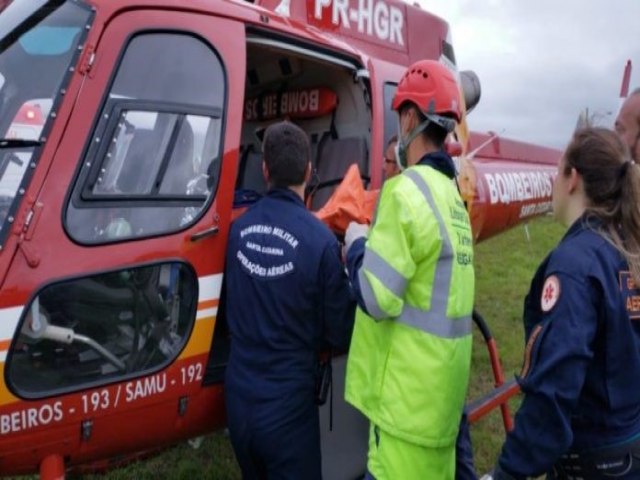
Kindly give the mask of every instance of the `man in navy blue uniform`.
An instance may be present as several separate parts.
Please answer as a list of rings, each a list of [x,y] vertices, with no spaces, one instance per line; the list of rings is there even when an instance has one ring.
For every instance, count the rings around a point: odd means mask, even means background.
[[[612,131],[601,129],[587,129],[576,133],[559,166],[553,189],[553,207],[556,218],[570,227],[559,244],[538,268],[525,301],[524,318],[526,340],[525,357],[519,382],[525,397],[516,417],[514,430],[508,434],[493,476],[495,480],[525,479],[547,473],[547,479],[640,479],[640,331],[640,174],[639,167],[632,162],[625,147]]]
[[[266,196],[251,207],[232,224],[227,252],[226,281],[226,309],[231,337],[231,349],[225,382],[225,391],[230,437],[244,479],[321,479],[321,467],[318,407],[314,398],[319,352],[328,347],[347,348],[353,324],[355,303],[352,301],[338,243],[331,231],[307,211],[303,202],[304,189],[311,170],[309,140],[304,131],[288,121],[271,125],[265,133],[263,148],[263,171],[270,188]]]

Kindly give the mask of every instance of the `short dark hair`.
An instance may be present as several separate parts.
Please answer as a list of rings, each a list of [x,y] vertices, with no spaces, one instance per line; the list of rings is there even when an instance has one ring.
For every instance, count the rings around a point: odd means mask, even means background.
[[[311,157],[310,143],[306,132],[296,125],[287,121],[283,121],[271,125],[265,130],[263,148],[264,159],[269,176],[269,181],[272,187],[286,187],[300,185],[304,182],[306,169]]]

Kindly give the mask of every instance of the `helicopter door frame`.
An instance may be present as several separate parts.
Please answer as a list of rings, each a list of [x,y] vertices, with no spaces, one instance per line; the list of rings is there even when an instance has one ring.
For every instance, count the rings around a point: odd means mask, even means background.
[[[15,255],[5,281],[5,287],[13,292],[12,301],[21,306],[22,314],[2,330],[13,334],[8,353],[20,346],[17,339],[33,305],[44,286],[69,279],[89,278],[109,272],[124,272],[151,264],[178,263],[187,265],[194,273],[197,306],[192,313],[194,325],[183,347],[173,360],[132,378],[127,375],[84,387],[51,399],[61,413],[47,425],[33,425],[28,428],[47,438],[46,445],[57,445],[61,456],[73,464],[94,460],[92,452],[109,451],[114,455],[152,447],[157,438],[163,438],[168,443],[191,437],[224,424],[222,387],[203,388],[201,378],[209,351],[216,321],[233,196],[242,116],[235,106],[244,102],[245,54],[245,24],[232,19],[158,8],[124,11],[109,19],[96,16],[96,24],[105,25],[104,30],[91,31],[87,43],[95,46],[91,69],[82,73],[81,88],[69,91],[58,117],[64,129],[37,197],[42,213],[30,227],[27,244],[30,254],[39,261],[30,263],[27,255]],[[131,39],[143,34],[160,32],[187,36],[207,45],[223,65],[226,91],[222,103],[222,122],[219,134],[219,178],[215,196],[205,204],[202,213],[182,228],[148,237],[126,238],[107,244],[84,245],[71,239],[63,223],[80,173],[95,157],[88,156],[93,144],[103,140],[95,134],[109,104],[109,94]],[[19,462],[28,462],[37,453],[30,446],[20,444],[10,432],[0,448]],[[0,412],[9,412],[25,402],[8,384],[0,387]],[[96,394],[103,399],[88,411],[82,402]],[[166,77],[154,76],[147,81],[168,82]],[[77,450],[77,442],[89,443],[90,448]],[[144,393],[126,397],[127,388]],[[97,220],[100,205],[91,211]],[[70,430],[77,432],[75,440],[71,441]],[[88,421],[92,424],[88,429],[79,427]],[[119,424],[117,432],[111,427]]]

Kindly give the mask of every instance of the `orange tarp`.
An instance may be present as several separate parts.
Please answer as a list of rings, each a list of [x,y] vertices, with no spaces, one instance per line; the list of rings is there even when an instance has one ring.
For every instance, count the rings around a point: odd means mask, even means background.
[[[336,189],[325,205],[314,214],[332,230],[339,234],[344,234],[348,225],[352,221],[359,223],[371,224],[372,219],[378,196],[380,190],[365,190],[357,164],[353,164],[348,169],[343,180]]]

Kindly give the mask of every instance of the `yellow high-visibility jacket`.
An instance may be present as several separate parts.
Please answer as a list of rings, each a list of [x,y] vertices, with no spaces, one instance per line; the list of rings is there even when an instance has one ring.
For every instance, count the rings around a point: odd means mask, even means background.
[[[358,273],[359,288],[368,314],[358,307],[348,360],[345,393],[347,401],[364,413],[372,422],[388,433],[406,441],[427,447],[444,447],[455,443],[468,385],[472,344],[471,326],[474,295],[473,242],[468,214],[453,181],[441,172],[427,165],[415,165],[387,182],[382,190],[373,225],[368,234],[363,261]]]

